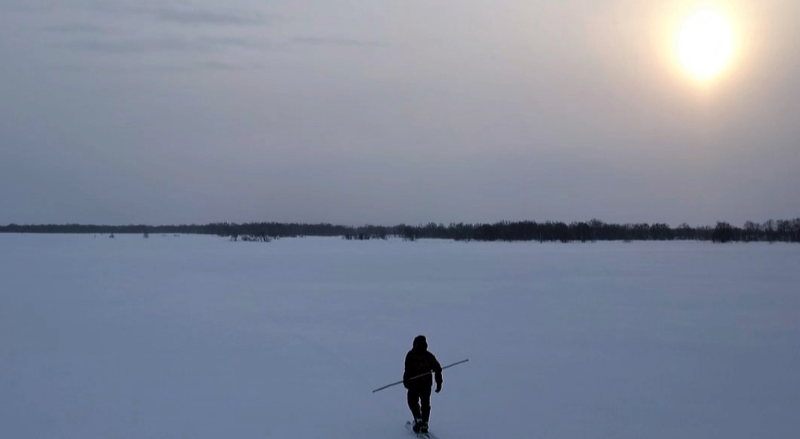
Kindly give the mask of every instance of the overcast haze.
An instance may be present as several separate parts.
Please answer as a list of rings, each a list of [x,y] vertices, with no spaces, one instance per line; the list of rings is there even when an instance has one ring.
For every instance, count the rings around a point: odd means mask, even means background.
[[[705,224],[800,217],[800,31],[795,25],[800,9],[797,0],[716,1],[736,18],[740,44],[733,67],[713,84],[700,86],[677,69],[669,45],[669,31],[694,2],[625,0],[507,1],[248,1],[79,1],[0,0],[0,223],[170,224],[221,221],[333,222],[342,224],[522,220],[588,220]]]

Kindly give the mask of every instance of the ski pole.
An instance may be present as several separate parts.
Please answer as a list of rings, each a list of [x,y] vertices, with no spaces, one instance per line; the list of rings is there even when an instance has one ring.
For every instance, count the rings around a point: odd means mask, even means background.
[[[373,394],[377,392],[396,385],[403,383],[403,379],[402,381],[395,382],[379,388],[372,391]],[[446,366],[442,367],[442,370],[464,363],[468,362],[470,359],[466,359],[451,364]],[[410,378],[409,381],[415,379],[428,375],[434,371],[430,371]]]

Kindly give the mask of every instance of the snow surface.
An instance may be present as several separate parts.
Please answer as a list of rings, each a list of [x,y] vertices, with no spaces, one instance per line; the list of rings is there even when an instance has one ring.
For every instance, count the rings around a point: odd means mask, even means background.
[[[427,334],[431,350],[444,364],[468,358],[470,362],[445,371],[443,393],[434,395],[431,429],[442,439],[491,438],[798,438],[800,426],[800,245],[779,244],[637,243],[560,244],[372,241],[354,242],[333,238],[284,239],[269,243],[246,243],[206,236],[118,236],[114,239],[89,235],[0,235],[0,437],[10,439],[203,438],[409,438],[403,423],[410,417],[401,385],[373,394],[371,390],[401,378],[404,357],[415,335]]]

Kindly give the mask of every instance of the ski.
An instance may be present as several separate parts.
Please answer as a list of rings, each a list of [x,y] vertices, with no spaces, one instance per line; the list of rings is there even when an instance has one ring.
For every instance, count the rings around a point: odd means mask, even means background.
[[[409,432],[413,433],[417,438],[424,439],[439,439],[433,433],[429,431],[424,433],[420,432],[418,433],[413,431],[413,424],[411,421],[407,421],[405,425]]]

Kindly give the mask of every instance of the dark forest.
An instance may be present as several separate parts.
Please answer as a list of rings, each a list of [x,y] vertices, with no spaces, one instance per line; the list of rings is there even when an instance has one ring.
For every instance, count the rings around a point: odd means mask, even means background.
[[[322,223],[314,224],[262,222],[258,223],[213,223],[202,225],[91,225],[69,224],[27,225],[10,224],[0,227],[0,233],[138,234],[197,234],[227,237],[232,240],[263,241],[288,237],[321,236],[360,240],[398,237],[411,241],[418,239],[446,239],[460,241],[535,241],[542,242],[657,241],[688,240],[719,242],[800,242],[800,218],[791,220],[769,220],[762,223],[747,221],[741,228],[725,222],[719,222],[714,226],[692,227],[685,223],[675,228],[663,223],[611,224],[595,219],[584,222],[565,222],[506,221],[490,224],[470,224],[464,223],[384,226],[371,225],[355,227]]]

